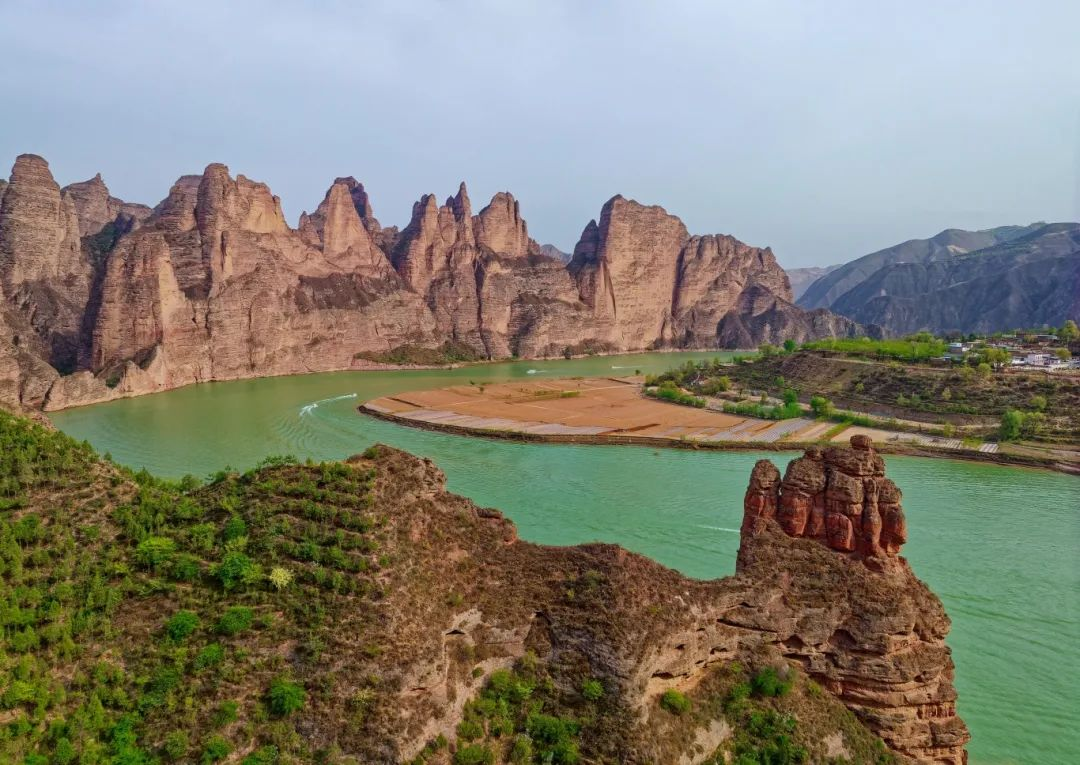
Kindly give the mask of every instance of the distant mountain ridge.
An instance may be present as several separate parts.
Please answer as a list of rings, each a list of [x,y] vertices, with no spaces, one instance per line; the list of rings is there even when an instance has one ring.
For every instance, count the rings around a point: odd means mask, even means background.
[[[809,267],[786,269],[791,286],[793,296],[797,302],[810,286],[823,277],[842,267],[842,265],[838,264],[825,267]]]
[[[990,332],[1047,325],[1058,326],[1068,319],[1080,319],[1080,223],[1036,223],[1025,226],[1007,226],[981,231],[946,230],[929,239],[909,241],[857,259],[815,281],[797,301],[804,308],[825,308],[860,322],[874,323],[893,336],[923,330],[935,331]]]

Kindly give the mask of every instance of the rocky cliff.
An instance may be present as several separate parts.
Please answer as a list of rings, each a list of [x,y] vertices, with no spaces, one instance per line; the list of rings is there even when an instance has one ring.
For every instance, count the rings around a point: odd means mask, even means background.
[[[749,485],[736,575],[713,581],[693,580],[613,545],[554,547],[525,543],[501,514],[446,492],[444,475],[429,461],[380,446],[340,464],[302,465],[280,457],[242,476],[224,471],[206,486],[189,489],[124,473],[60,434],[0,412],[0,528],[11,541],[2,550],[12,618],[9,641],[23,659],[0,668],[6,714],[19,721],[0,742],[0,761],[65,760],[70,752],[95,752],[125,762],[209,760],[208,751],[254,762],[347,760],[375,763],[668,763],[775,762],[964,763],[967,731],[955,714],[951,659],[944,638],[950,625],[940,603],[898,555],[906,534],[899,492],[866,441],[809,453],[792,463],[783,479],[769,462],[757,463]]]
[[[362,358],[404,346],[438,347],[451,341],[485,358],[538,357],[591,352],[673,348],[754,347],[761,343],[863,333],[858,324],[826,312],[806,312],[793,305],[788,279],[771,252],[723,235],[691,236],[677,216],[618,196],[605,203],[598,221],[587,225],[568,265],[549,255],[531,238],[517,199],[501,191],[475,215],[465,184],[441,206],[431,194],[419,199],[404,230],[380,226],[364,186],[351,177],[336,179],[315,211],[303,214],[295,230],[285,222],[279,201],[266,186],[213,163],[200,175],[181,177],[154,210],[112,197],[100,176],[61,189],[41,157],[20,155],[0,200],[0,278],[9,325],[30,327],[22,347],[60,373],[22,402],[52,409],[212,380],[353,368],[369,364]]]

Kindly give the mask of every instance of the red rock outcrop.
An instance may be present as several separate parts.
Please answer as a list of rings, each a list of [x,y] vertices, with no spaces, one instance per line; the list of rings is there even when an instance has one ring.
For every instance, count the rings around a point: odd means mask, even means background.
[[[728,621],[773,632],[787,660],[795,662],[854,711],[864,723],[907,761],[960,765],[966,761],[967,728],[956,715],[953,661],[944,640],[951,626],[940,602],[914,574],[899,553],[908,536],[898,487],[884,475],[884,463],[866,436],[853,436],[850,447],[813,448],[790,463],[782,479],[774,464],[764,459],[755,466],[745,498],[738,574],[755,580],[770,595],[759,608],[752,603],[726,615]]]
[[[52,175],[45,160],[35,155],[25,154],[17,158],[0,206],[0,277],[8,307],[16,310],[27,319],[48,348],[48,359],[53,365],[66,369],[74,368],[78,355],[84,311],[89,298],[91,282],[91,265],[81,248],[78,217],[72,195],[62,192]]]
[[[7,309],[31,327],[37,356],[65,373],[44,400],[53,408],[163,389],[198,381],[350,368],[359,364],[356,354],[384,351],[400,345],[460,342],[487,358],[528,357],[672,347],[754,347],[761,343],[859,333],[861,327],[824,311],[808,313],[791,305],[788,280],[768,249],[749,247],[728,236],[690,237],[678,217],[618,196],[605,203],[598,221],[587,225],[568,265],[541,253],[512,194],[500,192],[475,216],[464,184],[441,207],[430,194],[415,203],[410,223],[402,231],[378,224],[365,188],[352,177],[336,179],[315,212],[303,214],[295,231],[286,224],[279,201],[266,186],[213,163],[201,175],[181,177],[154,211],[112,197],[100,176],[60,189],[41,157],[22,155],[0,200],[0,277]]]

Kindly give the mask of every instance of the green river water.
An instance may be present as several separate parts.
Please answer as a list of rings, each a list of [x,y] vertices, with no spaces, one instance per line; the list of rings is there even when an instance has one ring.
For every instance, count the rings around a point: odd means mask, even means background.
[[[354,409],[362,401],[390,393],[474,381],[657,372],[690,358],[707,358],[716,354],[652,354],[559,361],[516,362],[446,370],[334,373],[197,385],[165,393],[54,413],[55,425],[122,463],[164,476],[206,475],[226,465],[245,469],[270,453],[327,459],[345,458],[377,440],[433,459],[447,473],[449,489],[507,513],[526,540],[544,543],[615,542],[697,578],[723,577],[734,572],[743,491],[755,460],[769,456],[782,468],[794,453],[707,452],[629,447],[513,443],[448,435],[407,428],[359,415]],[[918,575],[942,598],[954,625],[948,641],[955,654],[960,712],[974,734],[969,749],[974,763],[1080,763],[1080,479],[1050,472],[925,458],[887,457],[888,473],[903,491],[911,538],[904,551]]]

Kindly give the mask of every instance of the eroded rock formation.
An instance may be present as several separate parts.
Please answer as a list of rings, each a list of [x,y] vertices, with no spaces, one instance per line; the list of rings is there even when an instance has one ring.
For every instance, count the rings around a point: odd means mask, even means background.
[[[824,311],[806,312],[792,305],[788,279],[768,249],[750,247],[729,236],[690,236],[677,216],[617,196],[605,203],[598,221],[587,225],[568,265],[545,254],[530,236],[517,199],[502,191],[475,215],[464,184],[440,206],[431,194],[419,199],[404,230],[379,225],[364,187],[351,177],[336,179],[315,212],[302,215],[296,230],[286,224],[279,201],[266,186],[211,163],[201,175],[181,177],[154,210],[112,197],[100,176],[60,189],[41,157],[22,155],[0,200],[0,278],[7,308],[31,326],[42,359],[65,375],[46,387],[45,405],[54,408],[164,389],[199,381],[351,368],[365,364],[358,356],[410,345],[435,347],[452,340],[489,359],[664,348],[754,347],[761,343],[861,333],[859,325]]]
[[[850,447],[813,448],[790,463],[782,479],[774,464],[764,459],[755,465],[745,499],[738,572],[772,594],[764,608],[741,607],[726,620],[774,633],[786,658],[797,663],[839,698],[898,753],[916,762],[966,763],[967,728],[956,715],[953,661],[944,640],[951,626],[939,600],[913,573],[899,552],[908,535],[898,487],[884,475],[884,463],[866,436],[853,436]]]
[[[695,718],[673,733],[672,716],[657,703],[665,690],[680,690],[704,710],[714,681],[735,662],[755,669],[795,667],[854,712],[905,763],[965,764],[968,731],[955,712],[952,659],[944,640],[950,624],[940,602],[898,555],[906,533],[898,488],[884,476],[884,462],[860,437],[851,446],[809,451],[791,464],[783,478],[768,460],[756,464],[747,493],[736,576],[713,581],[692,580],[615,546],[595,544],[576,548],[540,547],[518,540],[513,526],[496,511],[481,509],[445,491],[443,475],[430,463],[384,448],[378,461],[381,486],[395,489],[379,496],[380,507],[408,507],[400,534],[416,541],[415,566],[434,567],[429,581],[454,582],[469,570],[460,605],[450,616],[428,588],[393,582],[394,612],[415,614],[413,620],[386,625],[395,635],[409,635],[408,655],[401,654],[401,728],[406,759],[420,742],[442,733],[452,738],[470,691],[471,662],[459,663],[455,656],[482,656],[484,672],[508,665],[530,650],[547,666],[566,668],[571,688],[580,676],[603,678],[611,709],[606,738],[589,744],[619,762],[701,762],[730,735],[732,720]],[[452,551],[428,550],[422,540],[448,518],[472,518],[474,526],[441,539]],[[870,761],[840,747],[829,756]]]

